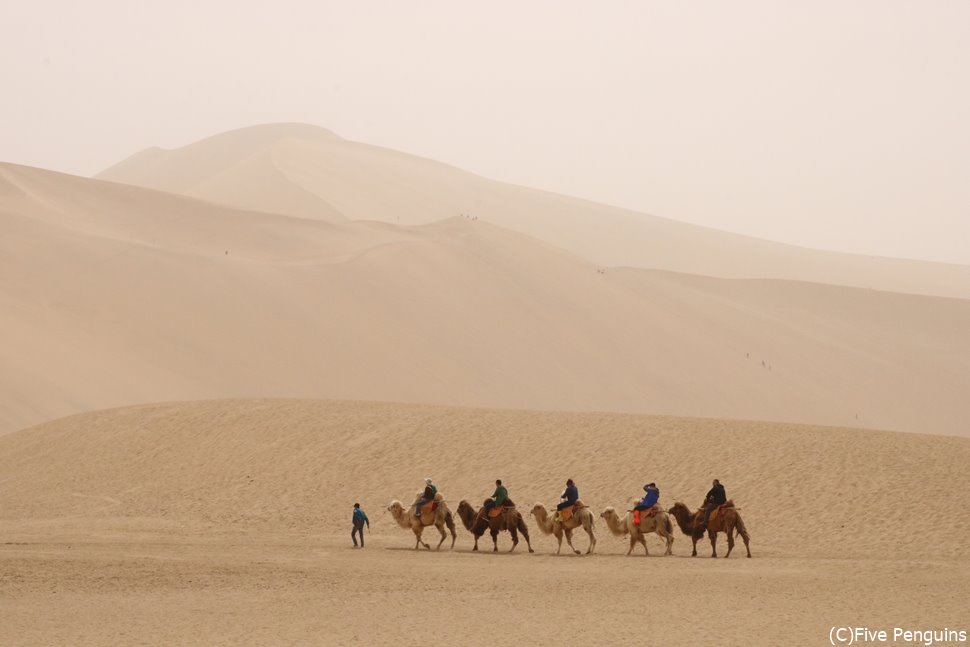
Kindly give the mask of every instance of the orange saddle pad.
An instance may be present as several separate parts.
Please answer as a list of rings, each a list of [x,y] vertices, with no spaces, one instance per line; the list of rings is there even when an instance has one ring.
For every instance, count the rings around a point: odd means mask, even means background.
[[[652,517],[656,515],[659,509],[655,506],[645,510],[634,510],[634,523],[639,525],[642,518],[647,518]]]
[[[491,508],[488,513],[489,518],[493,518],[497,517],[501,514],[513,508],[504,506],[500,507],[496,506]]]
[[[563,509],[561,512],[561,517],[563,522],[567,521],[573,516],[575,512],[576,507],[575,505]]]
[[[421,507],[421,515],[423,516],[430,515],[437,509],[438,505],[438,501],[432,501],[425,504]]]

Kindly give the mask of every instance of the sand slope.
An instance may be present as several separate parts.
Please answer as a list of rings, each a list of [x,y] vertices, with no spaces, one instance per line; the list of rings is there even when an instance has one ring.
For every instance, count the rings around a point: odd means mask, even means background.
[[[4,599],[0,642],[19,645],[312,644],[399,644],[422,632],[451,644],[490,645],[556,644],[564,633],[584,644],[639,644],[650,638],[665,645],[823,645],[831,626],[963,628],[968,552],[962,490],[953,486],[970,460],[970,440],[914,434],[663,417],[478,410],[352,402],[252,400],[151,405],[79,415],[0,437],[0,599]],[[553,556],[554,542],[529,521],[535,553],[470,554],[471,537],[461,529],[454,552],[414,552],[412,539],[380,512],[390,498],[410,496],[430,473],[453,504],[462,497],[484,498],[499,475],[519,504],[554,503],[566,477],[576,478],[582,497],[597,511],[637,493],[645,478],[659,482],[663,503],[698,500],[715,474],[738,503],[752,539],[753,559],[689,558],[689,541],[678,533],[672,557],[662,557],[659,540],[650,538],[651,557],[625,557],[626,543],[597,523],[598,551],[591,557]],[[373,520],[364,552],[350,549],[349,514],[358,499]],[[653,621],[642,621],[646,597]]]
[[[99,178],[169,191],[246,208],[330,220],[341,216],[403,224],[422,224],[465,214],[544,240],[601,265],[660,269],[727,278],[765,278],[798,280],[924,294],[970,298],[970,267],[859,256],[811,250],[740,236],[550,193],[495,182],[431,160],[339,138],[327,130],[303,124],[269,124],[222,133],[175,150],[148,149],[100,173]]]
[[[646,412],[846,425],[953,434],[966,434],[970,377],[970,301],[779,281],[730,281],[643,270],[599,270],[592,264],[535,240],[485,223],[458,218],[425,226],[400,228],[380,223],[330,223],[230,209],[153,191],[8,165],[1,167],[0,215],[5,233],[0,242],[0,384],[0,428],[9,430],[74,412],[149,401],[225,397],[327,397],[523,408]]]
[[[970,521],[954,513],[962,508],[962,491],[952,486],[970,459],[970,439],[782,424],[597,413],[558,413],[471,409],[376,403],[296,400],[248,400],[147,405],[78,415],[0,437],[0,470],[4,475],[0,511],[4,521],[87,520],[165,524],[175,521],[201,527],[246,524],[260,531],[296,530],[326,534],[347,525],[348,509],[358,499],[376,523],[389,500],[414,496],[426,475],[432,475],[453,505],[463,498],[480,500],[491,494],[494,478],[503,478],[518,504],[556,503],[566,477],[575,478],[585,502],[600,512],[606,505],[623,506],[647,479],[658,482],[666,506],[680,499],[695,508],[717,475],[741,508],[758,556],[771,557],[963,559],[970,553],[964,538]],[[385,516],[373,530],[399,539],[404,547],[414,546]],[[603,533],[605,552],[627,547]],[[819,529],[805,533],[804,523],[818,514]],[[689,543],[679,536],[677,553],[689,552]]]

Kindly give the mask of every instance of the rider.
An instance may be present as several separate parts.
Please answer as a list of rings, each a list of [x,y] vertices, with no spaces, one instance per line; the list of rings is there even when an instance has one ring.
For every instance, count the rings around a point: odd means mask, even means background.
[[[431,501],[433,501],[437,492],[437,488],[433,481],[429,476],[425,481],[426,486],[422,495],[415,504],[415,515],[419,517],[421,516],[421,507]]]
[[[653,507],[658,502],[660,494],[659,490],[653,482],[643,485],[643,488],[645,495],[634,508],[636,510],[645,510]]]
[[[703,531],[707,526],[711,513],[727,501],[725,489],[720,483],[718,479],[713,479],[713,486],[706,495],[704,505],[704,516],[698,531]]]
[[[557,506],[557,519],[562,520],[562,511],[566,508],[573,506],[577,501],[579,497],[578,489],[575,485],[572,479],[567,479],[565,489],[561,495],[560,502]]]
[[[502,484],[502,480],[498,479],[495,482],[496,488],[491,498],[485,501],[484,505],[484,509],[486,513],[496,506],[500,507],[505,503],[508,498],[508,491]]]

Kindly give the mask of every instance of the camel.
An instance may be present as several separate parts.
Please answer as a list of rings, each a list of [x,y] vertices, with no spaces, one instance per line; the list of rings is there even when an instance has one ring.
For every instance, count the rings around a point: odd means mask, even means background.
[[[634,516],[632,511],[627,512],[625,518],[621,519],[613,507],[607,507],[600,515],[606,522],[611,532],[617,536],[630,535],[630,545],[627,555],[631,554],[636,544],[640,543],[644,548],[645,554],[650,555],[645,539],[645,534],[656,533],[666,542],[666,550],[664,555],[671,555],[674,538],[672,525],[666,513],[660,510],[653,517],[641,516],[640,525],[634,524]]]
[[[562,540],[564,535],[569,546],[576,555],[580,554],[579,550],[575,549],[571,540],[573,530],[579,527],[583,528],[589,537],[590,543],[586,554],[592,554],[597,543],[593,528],[595,519],[591,510],[580,502],[577,502],[577,508],[572,516],[564,522],[557,521],[555,515],[550,516],[544,505],[540,503],[536,503],[531,512],[535,517],[541,533],[554,535],[558,541],[557,555],[561,553]]]
[[[428,519],[428,516],[422,517],[415,514],[414,505],[406,507],[399,501],[395,500],[390,503],[387,509],[391,513],[398,525],[403,528],[412,530],[416,538],[415,551],[422,545],[430,551],[430,545],[421,541],[422,532],[425,527],[433,525],[440,531],[441,538],[436,548],[438,551],[446,538],[445,525],[449,529],[452,538],[451,547],[453,549],[457,534],[452,514],[440,493],[435,498],[438,503],[438,507],[434,516]]]
[[[734,538],[737,533],[742,536],[747,552],[747,557],[750,558],[749,537],[738,510],[734,506],[733,501],[729,501],[708,524],[707,530],[712,546],[712,553],[711,557],[716,558],[716,536],[718,532],[726,532],[728,542],[728,551],[725,557],[729,557],[734,546]],[[683,533],[691,537],[693,544],[692,557],[697,555],[696,543],[703,537],[704,532],[697,527],[702,518],[703,509],[693,512],[683,503],[677,502],[668,512],[675,517]]]
[[[473,534],[475,541],[473,551],[478,551],[478,539],[489,529],[493,542],[493,552],[497,552],[497,537],[500,531],[507,530],[511,534],[513,544],[509,551],[513,551],[518,543],[518,533],[522,534],[527,544],[530,553],[535,553],[531,545],[528,529],[522,516],[514,507],[510,500],[505,502],[506,511],[494,518],[486,518],[481,507],[476,511],[465,499],[458,504],[457,513],[466,529]]]

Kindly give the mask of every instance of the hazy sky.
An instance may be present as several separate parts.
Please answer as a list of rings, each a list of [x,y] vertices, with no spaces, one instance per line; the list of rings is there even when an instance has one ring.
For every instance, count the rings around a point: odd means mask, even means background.
[[[89,175],[148,145],[178,146],[223,130],[270,121],[301,121],[328,127],[342,136],[434,158],[497,179],[562,192],[686,221],[812,247],[970,263],[970,1],[958,0],[638,2],[416,1],[273,2],[0,0],[0,160]]]

